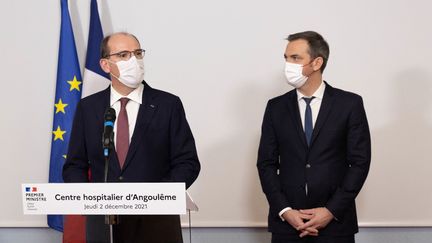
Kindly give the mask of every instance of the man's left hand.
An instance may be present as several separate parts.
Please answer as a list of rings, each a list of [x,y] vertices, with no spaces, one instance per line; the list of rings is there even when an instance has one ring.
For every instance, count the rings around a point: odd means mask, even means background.
[[[298,227],[297,230],[302,231],[305,229],[310,228],[321,229],[327,226],[334,217],[332,213],[326,208],[325,207],[321,207],[319,208],[307,209],[303,210],[299,210],[300,212],[304,214],[308,214],[312,216],[312,218],[304,224]]]

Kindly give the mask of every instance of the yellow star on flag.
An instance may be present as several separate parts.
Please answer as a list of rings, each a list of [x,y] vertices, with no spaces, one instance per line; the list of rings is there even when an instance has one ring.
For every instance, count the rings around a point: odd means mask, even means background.
[[[65,159],[67,158],[67,155],[65,155],[61,156]]]
[[[78,81],[76,78],[76,76],[73,77],[75,78],[71,81],[67,81],[70,85],[70,90],[71,92],[74,88],[75,89],[79,91],[80,91],[79,85],[83,82]]]
[[[55,131],[53,131],[53,133],[55,137],[54,136],[54,141],[58,140],[56,139],[62,139],[60,140],[64,141],[63,136],[64,133],[66,133],[66,131],[62,131],[60,128],[60,127],[59,125]]]
[[[56,115],[58,112],[61,112],[65,114],[65,110],[64,108],[69,105],[67,104],[62,103],[62,101],[63,100],[59,99],[58,103],[55,104],[56,109],[56,113],[55,111]]]

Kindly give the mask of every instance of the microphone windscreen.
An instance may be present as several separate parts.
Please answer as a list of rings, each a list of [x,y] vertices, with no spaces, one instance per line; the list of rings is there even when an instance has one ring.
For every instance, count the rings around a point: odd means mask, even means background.
[[[109,121],[114,122],[116,118],[116,114],[115,110],[111,107],[108,107],[105,112],[104,119],[105,121]]]

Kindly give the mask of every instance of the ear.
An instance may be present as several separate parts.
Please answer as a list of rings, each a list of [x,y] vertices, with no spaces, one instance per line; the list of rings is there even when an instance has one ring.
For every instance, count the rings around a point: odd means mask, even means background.
[[[317,57],[312,63],[313,70],[316,71],[320,70],[323,64],[323,60],[324,61],[322,57]]]
[[[106,73],[110,73],[111,71],[110,63],[109,63],[107,59],[100,59],[100,63],[99,61],[102,70]]]

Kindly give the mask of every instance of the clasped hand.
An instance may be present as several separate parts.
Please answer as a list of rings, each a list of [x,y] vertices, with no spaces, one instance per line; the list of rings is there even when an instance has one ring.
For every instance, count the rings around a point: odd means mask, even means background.
[[[318,236],[319,230],[327,226],[328,224],[334,217],[328,209],[324,207],[319,207],[321,208],[317,208],[298,210],[294,210],[294,209],[286,211],[282,216],[287,222],[300,232],[300,237],[304,237],[308,235],[313,236]]]

